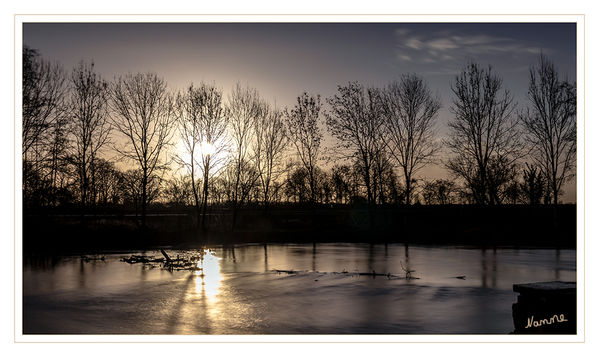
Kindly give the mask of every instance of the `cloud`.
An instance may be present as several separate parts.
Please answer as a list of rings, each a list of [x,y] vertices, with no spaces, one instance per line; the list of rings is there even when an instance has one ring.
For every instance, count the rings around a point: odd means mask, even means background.
[[[442,51],[455,49],[459,47],[460,46],[451,40],[449,39],[440,38],[442,39],[435,39],[427,43],[427,46],[432,49]]]
[[[395,30],[395,34],[398,36],[404,36],[410,33],[411,31],[410,29],[402,28],[398,28]]]
[[[510,41],[510,39],[490,36],[486,35],[477,35],[463,36],[455,35],[451,36],[452,40],[463,45],[481,45],[498,42]]]
[[[416,38],[411,38],[407,40],[406,45],[408,47],[414,49],[420,49],[424,47],[424,43],[418,39]]]
[[[494,61],[504,58],[514,58],[539,54],[540,49],[536,46],[531,46],[516,39],[507,37],[495,36],[484,34],[466,34],[451,30],[447,30],[432,32],[418,32],[405,28],[397,28],[395,32],[397,57],[399,61],[410,62],[435,63],[443,63],[448,64],[454,62],[462,61],[467,58],[473,58],[477,60]],[[548,53],[553,51],[545,49],[544,52]]]

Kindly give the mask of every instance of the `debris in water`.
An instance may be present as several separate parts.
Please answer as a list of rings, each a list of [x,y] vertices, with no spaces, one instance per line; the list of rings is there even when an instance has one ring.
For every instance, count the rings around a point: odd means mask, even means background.
[[[129,256],[131,257],[122,258],[121,261],[131,264],[142,263],[160,263],[164,262],[164,258],[154,258],[153,256],[133,255]]]
[[[82,255],[81,258],[81,260],[85,262],[94,261],[99,261],[97,260],[103,261],[105,260],[105,256],[90,256]]]
[[[378,273],[374,270],[370,272],[361,272],[357,271],[350,273],[345,269],[340,272],[332,272],[312,271],[312,273],[316,273],[320,276],[327,274],[345,274],[345,275],[349,274],[352,276],[371,276],[369,277],[383,276],[390,280],[393,279],[403,279],[404,277],[392,274],[390,272],[384,273]],[[302,271],[277,269],[273,269],[272,271],[278,274],[284,273],[289,275],[294,274],[298,274]],[[404,279],[420,279],[409,275]],[[318,279],[313,280],[318,282]],[[308,272],[307,270],[303,272]]]
[[[404,271],[405,275],[405,279],[407,280],[414,279],[418,279],[411,276],[411,273],[415,272],[415,270],[410,270],[408,266],[408,268],[404,268],[404,267],[401,261],[400,260],[400,265],[402,270]]]
[[[274,271],[279,274],[283,273],[290,274],[296,274],[299,272],[297,271],[289,270],[285,270],[275,269]]]

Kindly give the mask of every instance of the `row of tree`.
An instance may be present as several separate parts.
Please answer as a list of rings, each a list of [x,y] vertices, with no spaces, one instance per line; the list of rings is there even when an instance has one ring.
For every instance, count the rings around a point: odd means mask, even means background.
[[[177,93],[171,92],[162,78],[152,73],[127,74],[107,83],[94,69],[94,64],[81,62],[68,76],[60,65],[46,62],[36,50],[25,47],[23,51],[23,195],[26,208],[77,204],[84,208],[109,204],[130,205],[140,209],[144,225],[148,203],[158,201],[194,206],[198,216],[198,225],[202,224],[209,203],[227,204],[232,210],[234,223],[238,207],[256,201],[266,209],[274,202],[349,203],[359,201],[369,204],[470,203],[489,205],[504,203],[558,203],[563,187],[575,174],[576,136],[576,85],[560,77],[554,65],[543,54],[531,68],[527,108],[518,111],[512,96],[492,68],[473,63],[467,65],[452,84],[453,97],[448,137],[444,140],[438,137],[437,122],[441,102],[417,74],[404,75],[383,88],[366,87],[354,81],[339,87],[335,95],[325,99],[326,111],[320,96],[302,92],[292,108],[279,108],[263,99],[255,89],[237,84],[227,97],[213,84],[199,83]],[[418,173],[424,166],[442,162],[454,179],[426,181],[418,178]],[[325,130],[335,139],[335,147],[323,148]],[[327,170],[325,157],[338,163]]]

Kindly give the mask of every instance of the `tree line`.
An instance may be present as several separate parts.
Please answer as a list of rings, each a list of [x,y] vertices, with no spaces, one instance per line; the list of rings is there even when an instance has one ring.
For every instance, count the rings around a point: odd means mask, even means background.
[[[267,210],[276,203],[388,205],[435,204],[558,204],[565,184],[574,177],[576,164],[576,85],[561,76],[549,58],[542,54],[530,68],[526,105],[520,109],[494,68],[471,62],[453,79],[448,134],[440,139],[437,120],[442,103],[419,74],[403,74],[383,88],[366,87],[357,81],[338,86],[335,94],[325,99],[314,93],[302,92],[292,107],[281,108],[261,97],[256,89],[238,84],[226,95],[213,83],[190,84],[185,90],[173,92],[156,73],[125,74],[107,82],[95,69],[94,63],[82,62],[68,73],[59,64],[46,61],[36,49],[23,47],[23,107],[22,130],[23,198],[25,210],[47,207],[78,207],[84,211],[94,207],[123,206],[140,211],[144,226],[147,208],[151,203],[196,209],[198,226],[203,225],[208,205],[220,205],[231,209],[234,223],[238,208],[254,203]],[[450,174],[447,179],[423,180],[418,173],[428,165],[442,165]],[[327,132],[334,141],[334,147],[324,147],[323,139]]]

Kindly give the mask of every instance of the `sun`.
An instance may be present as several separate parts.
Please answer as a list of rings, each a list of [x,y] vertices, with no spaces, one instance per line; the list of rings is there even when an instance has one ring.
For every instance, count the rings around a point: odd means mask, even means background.
[[[228,154],[226,150],[223,149],[222,145],[218,145],[207,141],[200,142],[189,139],[180,138],[174,148],[176,160],[182,168],[185,167],[189,170],[191,166],[192,160],[191,152],[193,148],[193,159],[195,168],[194,175],[197,179],[201,174],[203,166],[207,161],[206,159],[209,159],[210,165],[210,173],[211,175],[221,170],[226,163],[223,159]],[[216,150],[218,146],[220,149]]]
[[[200,143],[195,142],[191,139],[180,139],[176,145],[175,150],[177,157],[182,161],[186,163],[191,163],[191,158],[192,144],[193,146],[193,154],[194,161],[199,162],[202,160],[202,157],[209,157],[215,154],[215,146],[211,143],[204,141]]]
[[[199,147],[199,151],[200,155],[206,156],[210,156],[214,154],[215,150],[215,149],[214,145],[208,142],[204,141],[205,142],[200,143]]]

